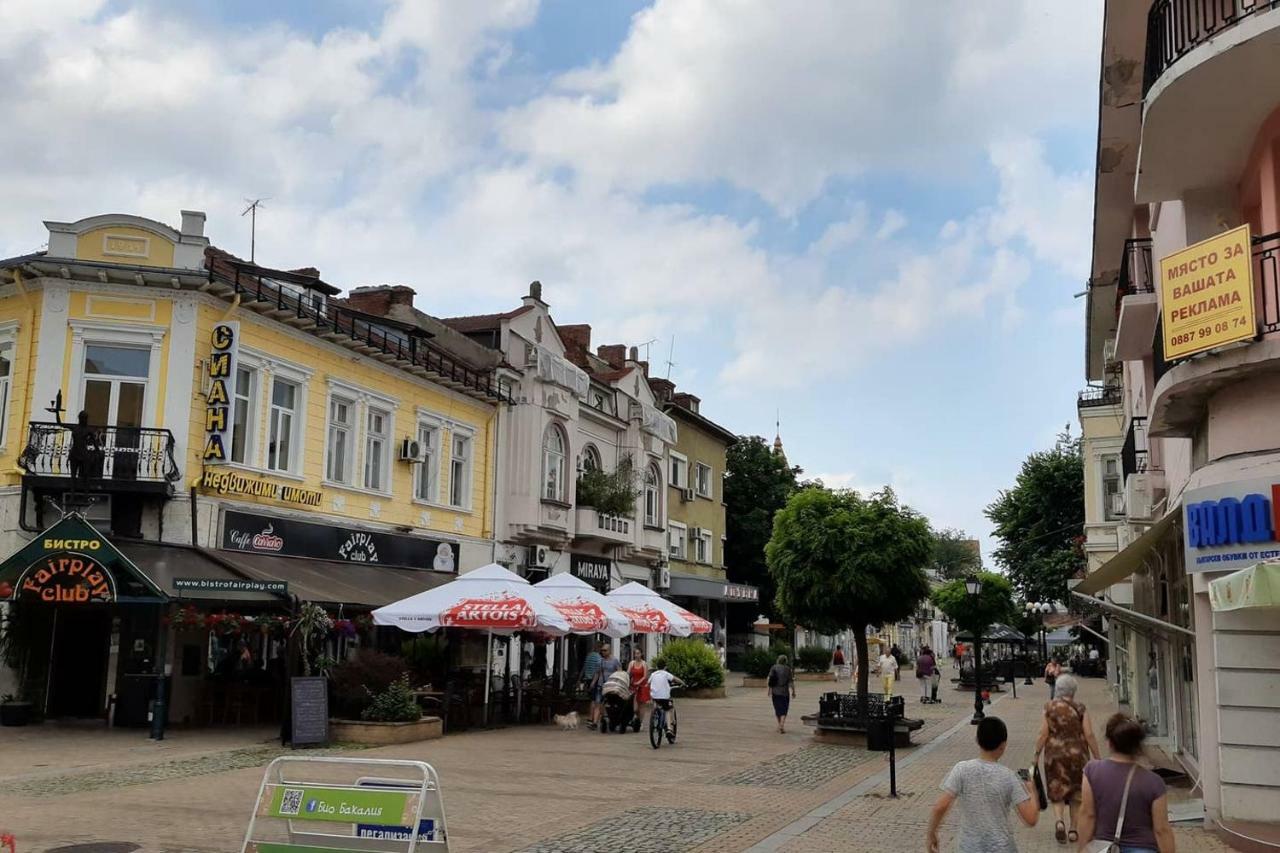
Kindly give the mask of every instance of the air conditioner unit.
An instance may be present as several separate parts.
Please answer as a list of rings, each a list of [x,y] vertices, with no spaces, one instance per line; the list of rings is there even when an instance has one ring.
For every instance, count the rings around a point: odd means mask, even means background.
[[[697,527],[689,528],[689,538],[695,540],[699,539],[703,536],[704,532],[703,528]]]
[[[666,566],[659,566],[655,572],[655,584],[656,588],[662,590],[669,589],[671,584],[670,568]]]
[[[694,499],[694,490],[690,487],[685,487],[680,490],[681,502],[692,502]]]
[[[548,546],[538,545],[530,548],[529,553],[530,566],[536,568],[551,569],[553,561],[551,550]]]
[[[1126,510],[1125,499],[1125,495],[1121,492],[1110,494],[1110,510],[1115,515],[1124,515]]]
[[[1103,359],[1104,365],[1113,363],[1116,359],[1116,340],[1113,338],[1105,341],[1103,345]]]
[[[420,443],[416,440],[409,438],[404,438],[401,445],[399,457],[401,461],[418,462],[422,461],[422,451]]]

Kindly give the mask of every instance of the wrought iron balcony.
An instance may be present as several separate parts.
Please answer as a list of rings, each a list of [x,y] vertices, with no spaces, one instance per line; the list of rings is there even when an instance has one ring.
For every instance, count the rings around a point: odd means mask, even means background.
[[[1132,238],[1125,241],[1118,283],[1117,300],[1129,295],[1155,292],[1152,257],[1152,242],[1150,238]]]
[[[81,437],[73,434],[81,428],[73,425],[44,422],[30,422],[27,443],[18,460],[19,465],[38,486],[69,489],[73,477],[88,491],[172,491],[172,486],[181,476],[175,456],[175,440],[169,429],[110,426],[89,426]]]
[[[1131,474],[1147,472],[1150,467],[1150,454],[1149,443],[1146,431],[1147,425],[1147,417],[1133,417],[1130,422],[1125,441],[1121,453],[1121,461],[1122,473],[1126,478]]]
[[[1280,331],[1280,232],[1255,237],[1252,241],[1254,265],[1255,285],[1261,289],[1261,303],[1258,307],[1259,322],[1263,333],[1271,333]]]
[[[1148,13],[1143,93],[1144,97],[1163,73],[1197,47],[1253,15],[1280,7],[1280,0],[1155,0]]]
[[[1078,398],[1078,409],[1106,406],[1121,405],[1123,398],[1123,389],[1117,385],[1109,385],[1107,386],[1089,386],[1080,392]]]

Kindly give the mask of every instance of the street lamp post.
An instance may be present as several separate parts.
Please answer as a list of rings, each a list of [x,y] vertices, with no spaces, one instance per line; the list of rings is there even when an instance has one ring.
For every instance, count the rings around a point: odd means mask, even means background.
[[[974,664],[975,690],[974,713],[970,723],[975,725],[985,718],[981,682],[981,635],[985,629],[985,625],[974,627]],[[982,585],[980,578],[975,575],[965,580],[965,584],[967,593],[976,610],[978,608]]]
[[[1040,649],[1046,658],[1048,653],[1043,649],[1044,639],[1044,621],[1045,615],[1052,611],[1053,607],[1050,603],[1044,602],[1028,602],[1024,604],[1024,611],[1037,620],[1038,630],[1040,637]],[[1030,673],[1028,671],[1026,683],[1031,683]]]

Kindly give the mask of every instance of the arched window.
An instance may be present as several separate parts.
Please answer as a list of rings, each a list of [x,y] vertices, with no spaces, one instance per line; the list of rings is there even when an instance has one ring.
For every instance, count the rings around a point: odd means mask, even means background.
[[[602,462],[600,454],[597,448],[591,444],[587,444],[583,449],[581,461],[581,467],[583,472],[596,471],[602,470]]]
[[[644,512],[645,524],[656,527],[660,524],[661,512],[660,500],[661,490],[661,474],[656,464],[650,464],[646,471],[644,486]]]
[[[550,424],[544,435],[543,449],[544,499],[558,501],[565,501],[565,473],[567,441],[563,432],[558,425]]]

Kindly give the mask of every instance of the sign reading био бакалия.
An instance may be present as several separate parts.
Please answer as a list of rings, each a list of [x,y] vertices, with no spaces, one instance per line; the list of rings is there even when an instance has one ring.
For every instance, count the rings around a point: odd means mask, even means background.
[[[1245,225],[1183,249],[1161,259],[1159,265],[1164,354],[1167,361],[1254,337],[1256,330],[1252,276],[1249,226]]]

